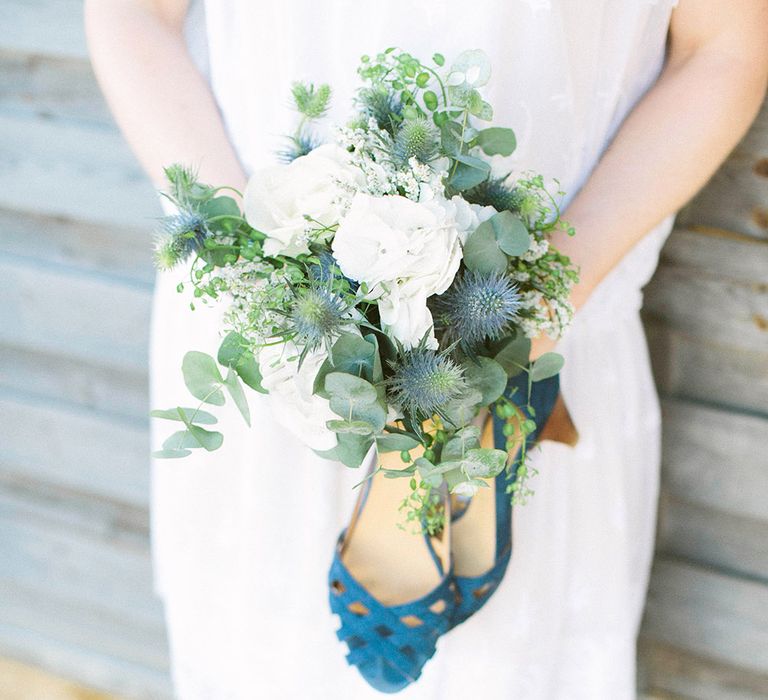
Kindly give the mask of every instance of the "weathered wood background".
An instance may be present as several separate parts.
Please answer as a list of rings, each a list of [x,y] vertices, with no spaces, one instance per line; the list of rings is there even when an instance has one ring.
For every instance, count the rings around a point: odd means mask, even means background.
[[[147,334],[151,288],[150,231],[158,210],[153,193],[115,128],[97,88],[86,58],[79,0],[0,0],[0,274],[4,298],[0,308],[0,411],[3,420],[0,456],[0,653],[130,698],[162,698],[170,696],[161,605],[152,595],[148,546]],[[645,316],[665,411],[664,490],[660,511],[658,549],[640,651],[641,689],[662,697],[768,699],[768,268],[768,108],[755,125],[708,187],[681,213],[656,277],[648,287]]]

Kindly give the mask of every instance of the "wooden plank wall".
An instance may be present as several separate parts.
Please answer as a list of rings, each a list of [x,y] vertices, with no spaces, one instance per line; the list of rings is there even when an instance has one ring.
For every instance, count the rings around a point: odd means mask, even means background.
[[[5,281],[0,316],[0,413],[3,419],[3,448],[0,452],[0,655],[7,655],[125,697],[161,699],[170,695],[161,605],[152,595],[148,539],[148,501],[146,351],[151,286],[150,229],[158,210],[153,193],[115,128],[96,87],[85,53],[80,0],[0,0],[0,213],[0,275]],[[768,699],[768,450],[768,109],[710,184],[680,215],[657,274],[647,289],[645,319],[665,413],[664,467],[658,545],[639,658],[642,690],[659,697]]]
[[[0,452],[0,654],[42,667],[87,685],[132,698],[170,698],[162,607],[152,593],[148,537],[147,333],[152,282],[150,231],[159,209],[154,194],[115,128],[99,92],[86,57],[80,0],[4,0],[0,1],[0,225],[0,276],[4,280],[0,319],[0,402],[2,445]]]
[[[660,267],[645,292],[644,316],[664,411],[663,492],[660,504],[657,553],[645,617],[640,659],[644,689],[692,698],[768,698],[768,101],[754,125],[717,174],[677,217],[676,228],[664,249]]]

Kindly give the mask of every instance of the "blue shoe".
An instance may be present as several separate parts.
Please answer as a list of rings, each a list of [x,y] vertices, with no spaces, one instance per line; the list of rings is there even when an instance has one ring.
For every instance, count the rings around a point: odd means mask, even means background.
[[[385,494],[395,480],[383,479],[379,475],[366,481],[349,525],[339,537],[329,573],[329,599],[332,612],[339,616],[341,624],[336,636],[348,646],[347,662],[357,668],[368,684],[382,693],[396,693],[418,679],[425,664],[435,653],[438,638],[448,630],[454,612],[455,594],[450,555],[449,528],[445,528],[440,536],[418,535],[397,530],[393,517],[398,509]],[[393,592],[376,597],[369,591],[382,576],[382,571],[391,578],[401,577],[405,571],[412,575],[409,592],[408,577],[392,586]],[[421,593],[424,587],[437,584],[425,593]],[[449,508],[449,500],[444,493],[445,508]]]
[[[472,512],[472,503],[484,498],[493,499],[494,513],[490,513],[490,517],[495,519],[495,556],[493,565],[482,573],[469,576],[455,575],[456,589],[456,603],[450,628],[459,625],[483,607],[498,587],[506,572],[512,554],[512,507],[507,487],[514,481],[519,461],[519,450],[509,468],[495,478],[492,488],[493,493],[486,494],[481,492],[464,504],[459,516],[452,521],[454,535],[461,526],[461,518],[467,521],[474,516],[483,517],[478,503],[478,514]],[[559,390],[559,375],[537,382],[532,385],[530,402],[535,412],[536,430],[526,438],[526,449],[531,448],[536,442],[555,405]],[[527,391],[527,373],[522,373],[509,381],[505,394],[523,413],[526,418],[533,417],[524,407]],[[503,432],[505,421],[493,414],[493,440],[495,448],[506,449],[506,437]],[[465,558],[474,556],[478,553],[467,550]]]

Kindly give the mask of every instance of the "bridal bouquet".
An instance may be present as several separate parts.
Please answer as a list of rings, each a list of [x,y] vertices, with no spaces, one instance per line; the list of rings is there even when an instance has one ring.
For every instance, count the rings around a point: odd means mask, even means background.
[[[182,368],[186,385],[200,405],[153,411],[151,415],[182,423],[155,456],[182,457],[194,449],[216,450],[224,436],[210,427],[217,419],[202,407],[224,405],[226,393],[250,423],[246,387],[267,394],[278,420],[321,456],[357,468],[371,449],[401,452],[403,469],[386,469],[386,477],[408,477],[412,492],[404,504],[407,519],[436,532],[442,521],[437,490],[445,483],[453,493],[471,495],[508,466],[506,451],[482,446],[475,419],[486,406],[508,421],[504,431],[511,441],[536,429],[535,422],[516,409],[530,400],[505,394],[509,376],[527,372],[529,385],[559,372],[563,358],[550,352],[529,363],[530,338],[543,332],[557,338],[573,316],[567,296],[578,275],[571,262],[548,242],[553,229],[574,230],[561,219],[557,203],[539,175],[495,173],[491,158],[509,156],[517,146],[512,129],[481,125],[493,119],[492,107],[480,94],[492,71],[485,53],[465,50],[448,69],[439,53],[426,65],[410,54],[389,49],[374,57],[363,56],[358,72],[361,80],[350,121],[333,129],[330,142],[318,143],[315,122],[327,114],[331,92],[327,85],[293,84],[292,95],[301,120],[279,162],[253,173],[242,196],[243,210],[226,192],[231,188],[202,185],[188,168],[176,165],[165,170],[170,185],[166,194],[178,212],[165,218],[156,245],[156,263],[164,270],[186,263],[192,290],[197,300],[226,300],[225,326],[217,358],[192,350],[185,355]],[[513,500],[525,499],[528,468],[523,454],[508,488]]]

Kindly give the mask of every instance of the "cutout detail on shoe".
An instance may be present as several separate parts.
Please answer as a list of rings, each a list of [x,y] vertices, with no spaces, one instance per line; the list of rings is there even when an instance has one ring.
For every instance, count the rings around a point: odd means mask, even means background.
[[[418,617],[414,615],[407,615],[400,618],[401,622],[407,626],[412,628],[417,627],[423,625],[423,621]]]
[[[359,601],[354,602],[349,604],[348,609],[352,612],[358,615],[364,616],[369,614],[369,610],[363,603]]]
[[[492,587],[492,583],[487,582],[481,586],[473,591],[473,596],[478,600],[487,595]]]
[[[429,607],[430,611],[436,614],[441,614],[445,611],[446,607],[446,601],[442,599],[439,599]]]
[[[346,588],[342,582],[338,580],[334,580],[331,584],[331,587],[335,595],[342,595],[346,590]]]
[[[381,637],[386,638],[392,635],[393,631],[387,625],[382,624],[375,627],[374,629]]]

